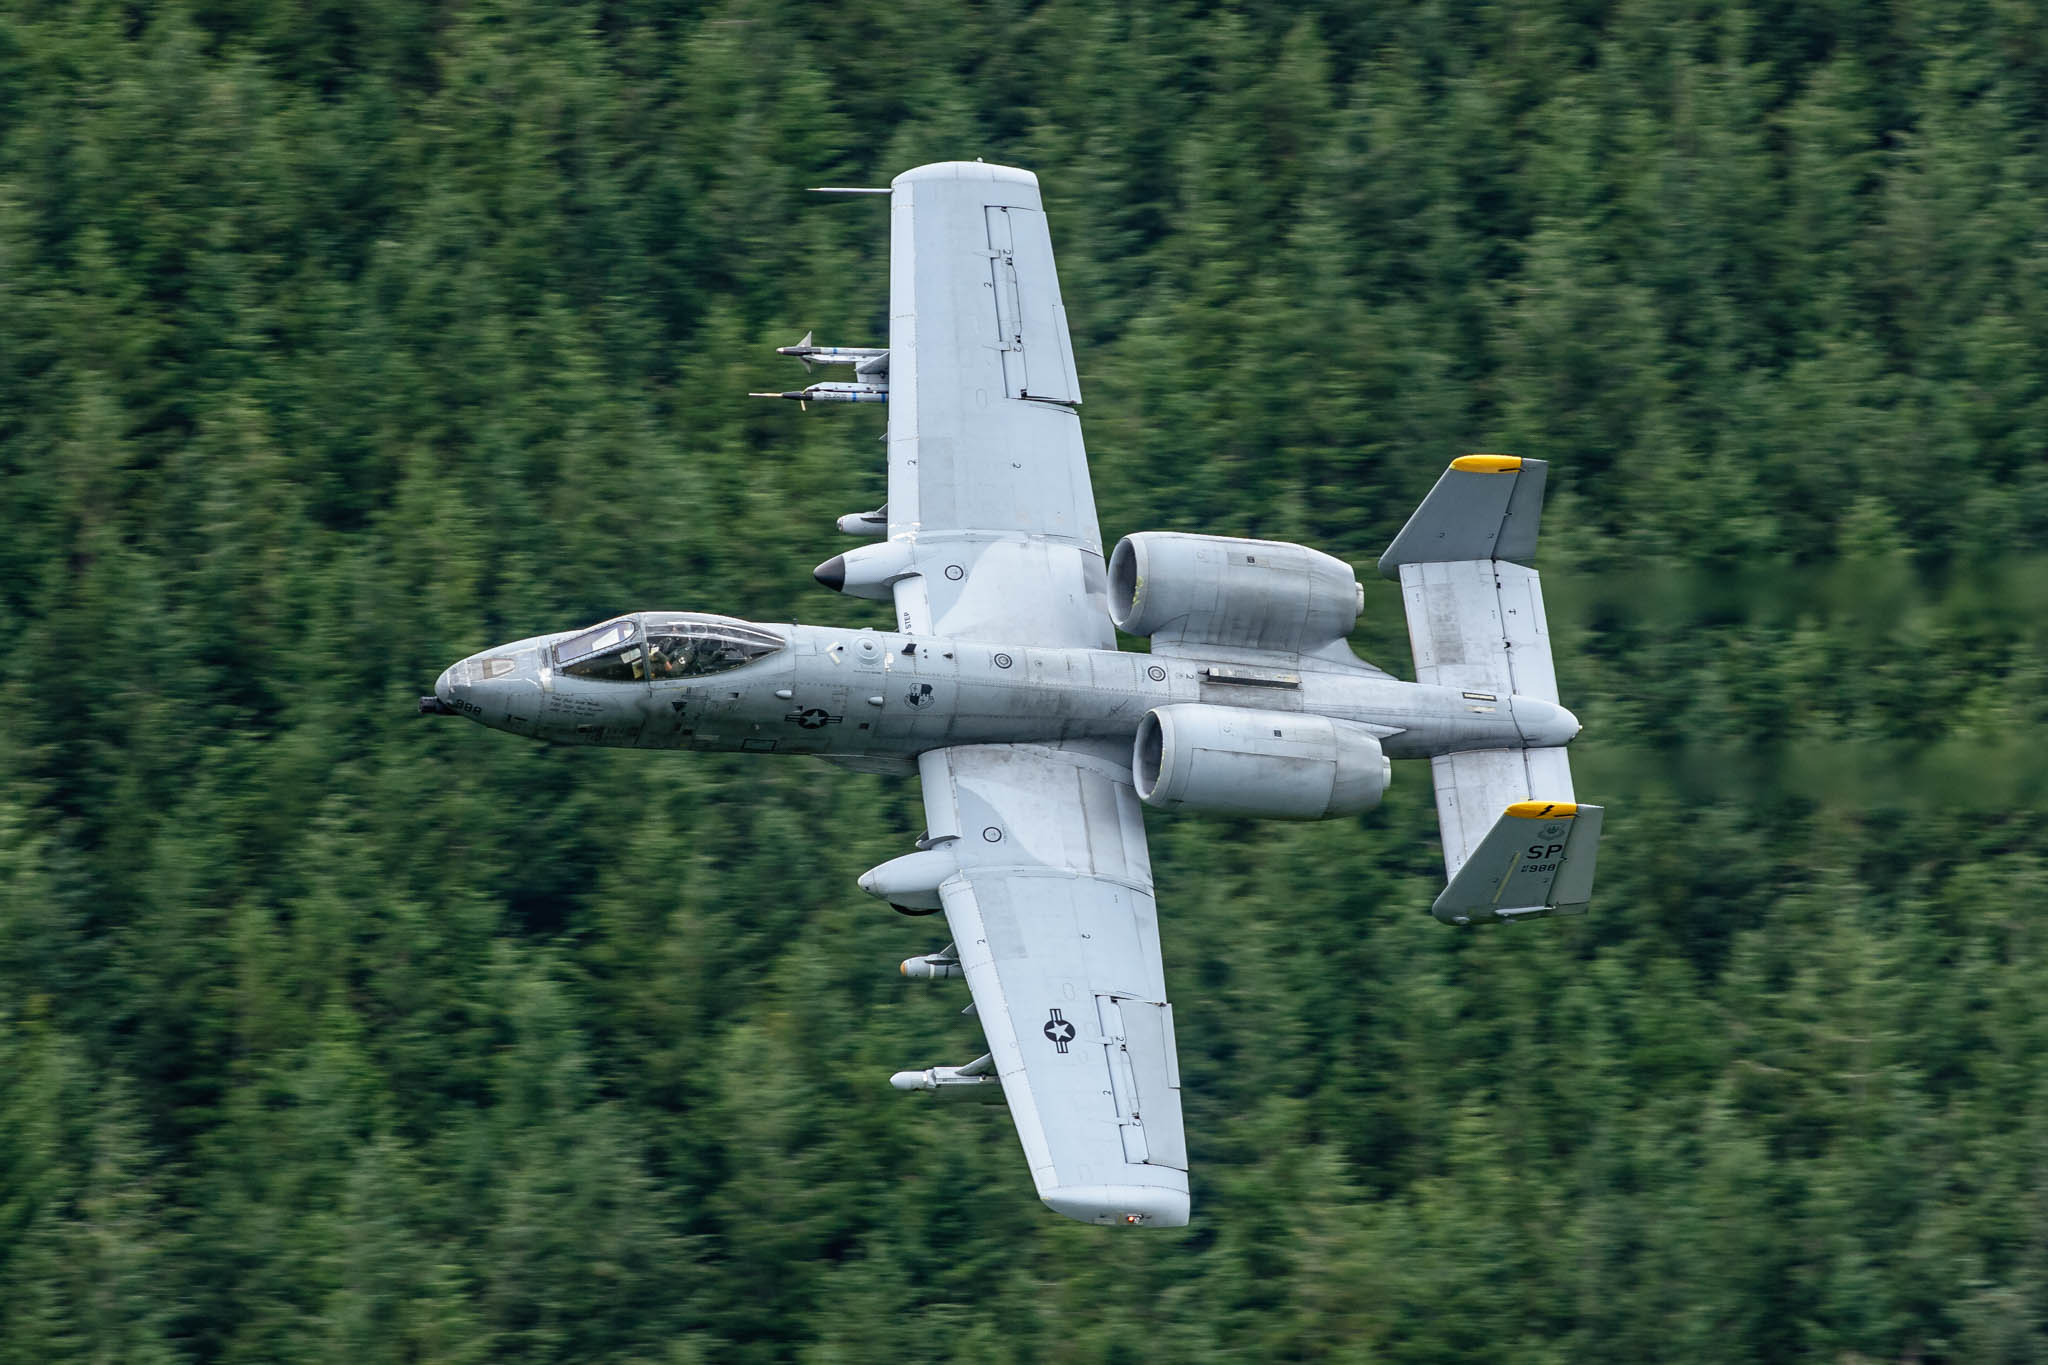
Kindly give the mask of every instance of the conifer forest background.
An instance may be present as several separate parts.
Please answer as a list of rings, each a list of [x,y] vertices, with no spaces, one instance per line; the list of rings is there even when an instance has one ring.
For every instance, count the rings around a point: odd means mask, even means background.
[[[2048,24],[2034,0],[1534,0],[1513,4],[801,3],[3,0],[0,15],[0,1365],[55,1362],[2036,1361],[2048,1359]],[[1459,933],[1426,913],[1443,876],[1426,765],[1400,765],[1382,810],[1320,825],[1150,819],[1194,1170],[1190,1228],[1117,1236],[1042,1208],[1003,1110],[894,1094],[886,1075],[982,1051],[958,983],[903,982],[896,961],[943,945],[943,926],[893,915],[852,883],[922,831],[915,784],[786,760],[547,748],[413,710],[443,665],[491,643],[650,606],[882,627],[886,609],[819,591],[807,570],[848,545],[831,521],[882,501],[881,415],[747,399],[801,377],[775,344],[886,340],[886,210],[803,192],[974,156],[1040,173],[1072,326],[1102,525],[1301,540],[1362,567],[1361,653],[1412,677],[1398,595],[1369,566],[1452,455],[1505,450],[1553,462],[1541,557],[1580,794],[1610,812],[1591,915]]]

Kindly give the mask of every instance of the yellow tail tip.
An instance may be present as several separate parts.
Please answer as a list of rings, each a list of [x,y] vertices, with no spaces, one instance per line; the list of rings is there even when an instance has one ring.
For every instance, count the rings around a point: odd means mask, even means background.
[[[1504,813],[1508,816],[1524,819],[1569,818],[1575,816],[1578,808],[1575,803],[1531,800],[1509,804]]]
[[[1522,466],[1522,458],[1517,456],[1494,454],[1469,454],[1452,459],[1451,468],[1468,472],[1493,473],[1518,471]]]

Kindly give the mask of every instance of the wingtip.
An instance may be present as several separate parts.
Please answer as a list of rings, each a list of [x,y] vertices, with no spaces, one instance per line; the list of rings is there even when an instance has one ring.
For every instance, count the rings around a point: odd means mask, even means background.
[[[1054,1211],[1074,1220],[1100,1225],[1178,1228],[1188,1226],[1191,1204],[1187,1191],[1149,1185],[1093,1185],[1089,1186],[1063,1186],[1040,1192],[1044,1203]]]

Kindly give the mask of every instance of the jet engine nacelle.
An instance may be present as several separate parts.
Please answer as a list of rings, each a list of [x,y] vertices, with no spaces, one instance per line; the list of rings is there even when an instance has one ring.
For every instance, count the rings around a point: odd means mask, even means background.
[[[1148,804],[1160,808],[1283,819],[1313,820],[1365,811],[1379,804],[1391,777],[1390,765],[1377,738],[1364,726],[1320,716],[1194,704],[1159,707],[1143,717],[1135,740],[1133,766],[1137,794]]]
[[[1147,532],[1123,537],[1112,552],[1108,567],[1110,613],[1117,626],[1128,633],[1170,643],[1219,645],[1294,653],[1310,653],[1347,638],[1362,608],[1363,594],[1351,567],[1338,559],[1298,544],[1178,533]]]

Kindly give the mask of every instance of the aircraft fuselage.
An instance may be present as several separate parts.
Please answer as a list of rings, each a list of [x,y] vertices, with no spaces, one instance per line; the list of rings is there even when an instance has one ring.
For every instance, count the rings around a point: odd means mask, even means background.
[[[580,676],[562,666],[556,647],[577,633],[536,637],[487,650],[449,667],[435,684],[436,709],[464,714],[486,726],[550,742],[636,748],[809,754],[876,769],[902,765],[923,751],[960,745],[1132,738],[1148,710],[1185,702],[1306,713],[1372,726],[1388,758],[1419,758],[1460,751],[1562,744],[1579,729],[1570,711],[1549,702],[1398,681],[1353,663],[1310,657],[1289,668],[1107,650],[1024,647],[855,629],[793,625],[747,625],[782,644],[759,658],[701,676],[602,679]]]

